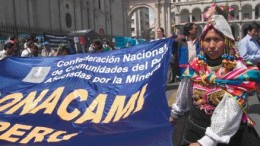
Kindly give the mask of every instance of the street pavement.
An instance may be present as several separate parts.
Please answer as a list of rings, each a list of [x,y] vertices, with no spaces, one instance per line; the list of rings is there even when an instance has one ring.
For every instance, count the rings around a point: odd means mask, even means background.
[[[177,82],[173,83],[167,84],[166,93],[167,100],[168,102],[168,106],[171,107],[171,105],[175,102],[176,98],[177,89],[179,85],[179,82]]]
[[[249,108],[248,113],[251,118],[256,122],[256,124],[255,128],[259,136],[260,136],[260,92],[258,95],[250,96],[249,97]],[[175,82],[177,83],[173,83],[167,84],[166,96],[167,96],[168,105],[170,108],[172,104],[175,103],[176,99],[176,95],[177,89],[179,85],[179,82]],[[258,96],[259,98],[256,97]]]
[[[248,112],[250,117],[256,122],[256,124],[255,128],[259,136],[260,136],[260,103],[259,98],[260,100],[260,94],[252,96],[249,97],[249,106],[250,104]],[[258,95],[258,99],[257,97]]]

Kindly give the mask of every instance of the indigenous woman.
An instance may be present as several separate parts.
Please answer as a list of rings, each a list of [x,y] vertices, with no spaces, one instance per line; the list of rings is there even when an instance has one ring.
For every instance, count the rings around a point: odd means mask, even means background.
[[[246,112],[247,102],[247,96],[253,92],[256,86],[256,82],[254,81],[260,82],[260,72],[256,70],[256,67],[250,66],[239,58],[236,52],[233,48],[234,42],[234,38],[232,34],[231,29],[225,18],[221,15],[213,15],[203,30],[201,37],[201,51],[197,58],[190,63],[188,68],[184,73],[184,77],[181,82],[177,94],[177,102],[172,107],[171,116],[169,119],[171,123],[181,116],[187,111],[189,111],[189,117],[184,132],[182,143],[183,146],[240,146],[242,142],[243,130],[246,125],[254,125],[254,122],[250,120]]]

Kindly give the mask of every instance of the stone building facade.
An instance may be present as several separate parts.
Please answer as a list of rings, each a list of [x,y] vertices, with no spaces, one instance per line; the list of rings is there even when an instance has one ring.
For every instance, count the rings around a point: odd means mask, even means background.
[[[56,34],[63,34],[72,31],[77,30],[92,29],[101,34],[110,35],[120,35],[124,36],[128,34],[127,14],[128,0],[0,0],[0,23],[2,27],[12,28],[19,32],[29,31],[35,30],[40,32],[46,32]],[[2,28],[1,31],[5,31]]]
[[[218,6],[225,6],[226,4],[226,0],[172,0],[172,6],[171,10],[173,18],[172,23],[173,21],[173,24],[181,29],[181,26],[188,22],[193,22],[199,25],[200,27],[200,31],[202,30],[206,23],[202,16],[203,11],[204,12],[211,6],[212,2],[216,2]],[[229,19],[229,22],[231,26],[233,34],[238,39],[243,37],[246,33],[245,28],[248,22],[257,21],[255,22],[260,22],[260,0],[228,0],[228,5],[232,7],[234,9],[233,14],[233,18]]]

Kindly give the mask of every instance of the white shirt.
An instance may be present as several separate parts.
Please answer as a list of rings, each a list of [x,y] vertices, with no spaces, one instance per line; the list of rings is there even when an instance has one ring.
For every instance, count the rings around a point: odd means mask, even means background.
[[[43,57],[48,57],[55,56],[54,53],[55,55],[54,49],[53,51],[50,47],[48,50],[45,48],[44,48],[41,53],[42,58]]]
[[[0,50],[0,60],[2,60],[8,57],[7,52],[6,50],[2,50],[1,52]]]
[[[255,38],[253,38],[249,35],[248,34],[239,42],[238,47],[239,55],[245,59],[246,59],[252,62],[253,63],[260,63],[260,47],[258,43],[256,42]]]
[[[23,50],[21,56],[22,57],[32,57],[33,56],[31,51],[30,48],[26,48],[28,49]]]
[[[188,62],[191,62],[195,57],[196,59],[196,47],[195,43],[197,39],[193,40],[194,41],[190,40],[187,41],[188,49]]]

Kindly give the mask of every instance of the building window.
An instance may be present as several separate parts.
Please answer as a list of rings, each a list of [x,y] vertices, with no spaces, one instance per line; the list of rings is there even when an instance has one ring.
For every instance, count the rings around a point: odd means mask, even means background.
[[[249,13],[244,13],[244,19],[251,19],[249,17]]]
[[[69,8],[69,4],[66,4],[65,6],[68,10]]]
[[[102,1],[98,0],[98,9],[101,9],[101,2]]]
[[[255,10],[255,18],[258,19],[259,15],[259,9],[257,7]]]
[[[66,26],[69,28],[71,28],[72,24],[72,19],[70,14],[68,13],[66,13],[65,18]]]
[[[131,28],[131,31],[134,32],[135,30],[135,28]]]
[[[134,24],[134,19],[131,19],[131,24]]]

